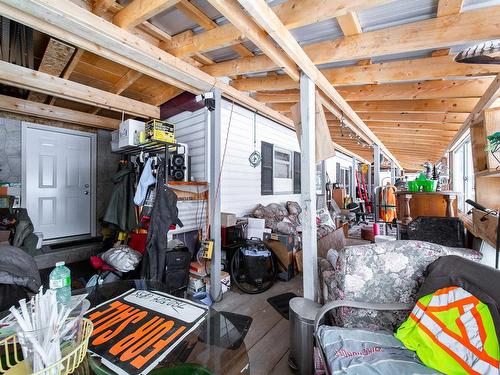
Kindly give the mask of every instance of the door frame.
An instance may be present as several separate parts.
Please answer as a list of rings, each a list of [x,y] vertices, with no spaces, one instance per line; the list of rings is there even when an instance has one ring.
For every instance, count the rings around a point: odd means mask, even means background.
[[[49,244],[67,242],[73,240],[89,238],[96,236],[96,187],[97,177],[96,179],[97,163],[96,134],[94,133],[86,132],[65,128],[22,121],[21,124],[21,207],[26,208],[26,177],[27,135],[28,128],[35,129],[80,136],[89,137],[91,146],[90,148],[91,158],[90,164],[91,170],[91,199],[90,216],[91,220],[90,227],[91,232],[88,234],[73,236],[63,237],[55,239],[44,240],[43,244]]]

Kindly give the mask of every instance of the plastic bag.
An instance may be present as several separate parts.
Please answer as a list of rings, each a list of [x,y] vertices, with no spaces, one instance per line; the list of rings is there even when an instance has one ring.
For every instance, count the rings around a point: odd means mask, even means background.
[[[116,248],[112,248],[102,254],[101,257],[107,264],[113,267],[117,270],[121,272],[128,272],[133,270],[137,267],[143,255],[127,246],[121,246]]]

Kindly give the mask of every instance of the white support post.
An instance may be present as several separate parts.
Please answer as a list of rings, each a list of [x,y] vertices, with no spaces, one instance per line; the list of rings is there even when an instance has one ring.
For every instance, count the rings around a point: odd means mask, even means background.
[[[315,86],[312,80],[305,74],[301,72],[300,90],[301,128],[301,195],[303,214],[303,230],[302,235],[303,257],[303,290],[305,298],[315,301],[317,300],[318,268],[317,270],[317,244],[316,211],[316,186],[315,182],[316,176],[315,147]]]
[[[355,202],[356,198],[356,165],[357,165],[355,157],[352,157],[352,166],[351,185],[351,189],[352,201]]]
[[[396,165],[394,161],[392,159],[391,162],[391,184],[395,184],[396,180]]]
[[[210,294],[213,301],[217,301],[220,297],[221,291],[221,206],[220,177],[221,170],[221,105],[222,103],[220,89],[212,89],[215,102],[215,108],[210,113],[210,164],[209,187],[210,204],[209,205],[209,217],[211,218],[210,231],[210,237],[214,242],[213,252],[211,261]]]
[[[376,221],[379,217],[379,213],[378,198],[376,192],[376,188],[380,185],[381,181],[380,180],[380,148],[378,144],[373,144],[374,159],[374,163],[373,167],[374,167],[373,179],[372,190],[372,194],[374,205],[374,217]]]

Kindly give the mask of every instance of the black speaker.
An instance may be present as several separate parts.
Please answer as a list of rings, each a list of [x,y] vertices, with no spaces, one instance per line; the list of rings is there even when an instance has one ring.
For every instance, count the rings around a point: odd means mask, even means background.
[[[171,180],[176,181],[190,181],[190,158],[188,154],[188,146],[181,143],[171,155],[169,163],[169,175]]]

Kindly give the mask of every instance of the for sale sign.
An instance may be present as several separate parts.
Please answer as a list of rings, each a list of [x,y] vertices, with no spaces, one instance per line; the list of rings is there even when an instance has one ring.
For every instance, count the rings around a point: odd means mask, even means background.
[[[207,307],[160,292],[131,289],[127,292],[90,310],[86,315],[93,323],[94,327],[89,343],[89,351],[101,357],[103,363],[118,374],[146,374],[154,368],[179,343],[202,322],[207,313]]]

